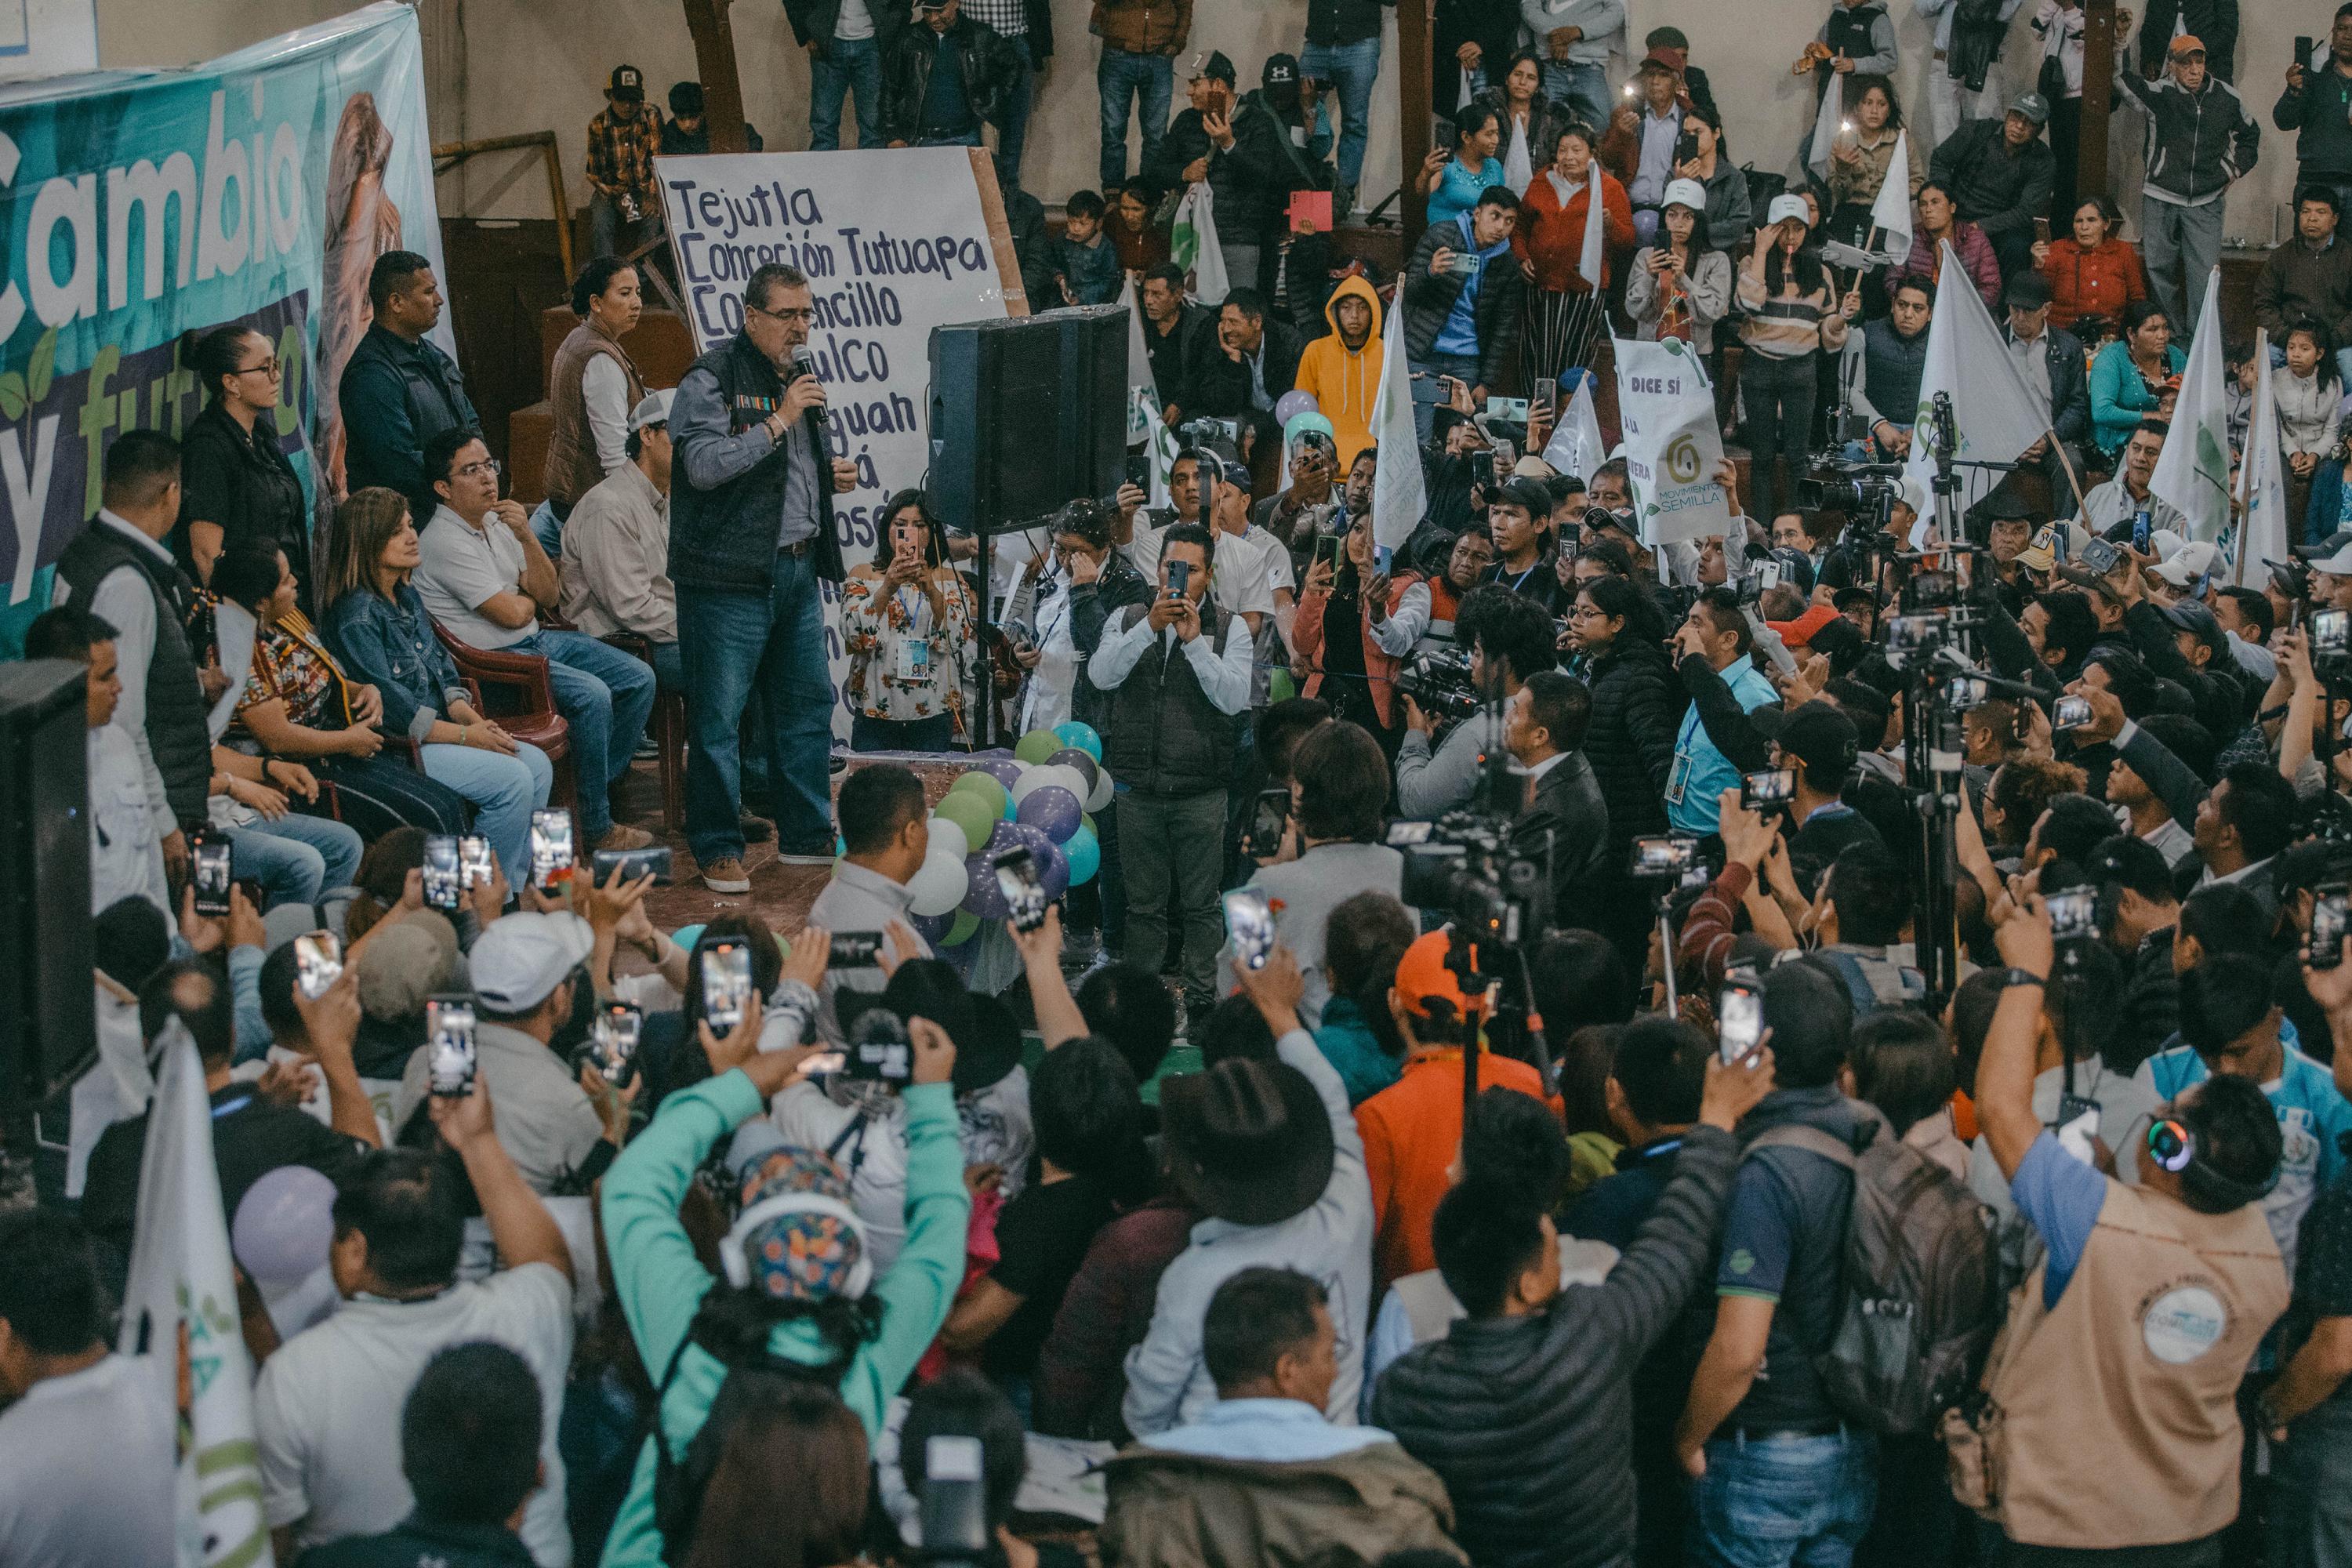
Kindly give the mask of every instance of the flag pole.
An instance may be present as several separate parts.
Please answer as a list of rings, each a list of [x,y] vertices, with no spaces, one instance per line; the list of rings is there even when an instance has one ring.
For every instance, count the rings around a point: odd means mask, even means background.
[[[2063,442],[2056,437],[2053,426],[2044,429],[2050,440],[2052,452],[2057,458],[2074,493],[2077,505],[2077,517],[2081,516],[2084,504],[2084,495],[2072,464],[2067,458]]]

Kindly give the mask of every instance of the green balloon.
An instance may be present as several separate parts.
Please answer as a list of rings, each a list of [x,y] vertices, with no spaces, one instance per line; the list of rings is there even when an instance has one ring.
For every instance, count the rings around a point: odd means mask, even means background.
[[[965,795],[983,804],[986,822],[992,824],[1001,815],[1007,797],[1003,787],[992,775],[976,770],[962,774],[950,788],[950,795]],[[975,845],[984,840],[985,833],[974,841]]]
[[[981,923],[978,917],[969,910],[958,909],[951,925],[940,942],[942,947],[953,947],[968,941],[978,930]]]
[[[1013,752],[1015,760],[1034,765],[1043,765],[1054,753],[1065,748],[1061,740],[1049,729],[1032,730],[1019,739]]]
[[[1287,668],[1277,668],[1271,672],[1269,682],[1269,701],[1279,701],[1291,700],[1297,695],[1296,683]]]
[[[972,790],[951,790],[934,808],[934,816],[952,822],[962,830],[968,844],[974,848],[985,846],[996,819],[984,796]]]
[[[1090,814],[1081,812],[1081,823],[1084,829],[1096,835],[1098,841],[1100,837],[1100,831],[1094,816]]]

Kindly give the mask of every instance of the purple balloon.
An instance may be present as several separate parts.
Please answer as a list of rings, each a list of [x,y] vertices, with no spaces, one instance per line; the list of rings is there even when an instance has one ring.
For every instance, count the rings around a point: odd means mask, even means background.
[[[1043,831],[1050,841],[1057,845],[1069,837],[1078,827],[1082,814],[1079,800],[1066,789],[1052,784],[1031,791],[1018,808],[1016,826],[1033,826]]]
[[[984,851],[967,857],[968,891],[962,907],[984,921],[998,921],[1008,918],[1011,910],[997,883],[990,855]]]
[[[1048,845],[1038,859],[1040,877],[1049,900],[1059,900],[1068,892],[1070,881],[1070,868],[1066,856],[1058,845]]]
[[[1068,765],[1076,770],[1084,781],[1087,790],[1090,793],[1097,784],[1098,765],[1094,757],[1080,747],[1069,747],[1055,752],[1048,758],[1046,765]]]
[[[973,853],[992,857],[1005,852],[1021,843],[1017,822],[1010,819],[1000,819],[992,826],[991,835],[985,845]]]
[[[979,762],[979,767],[992,776],[1009,791],[1021,778],[1023,772],[1021,764],[1010,755]]]
[[[954,920],[954,911],[936,916],[910,915],[911,926],[924,941],[934,948],[938,947],[952,926]]]
[[[1053,839],[1040,827],[1015,820],[1008,825],[1021,846],[1029,849],[1034,858],[1042,866],[1045,851],[1056,847]]]

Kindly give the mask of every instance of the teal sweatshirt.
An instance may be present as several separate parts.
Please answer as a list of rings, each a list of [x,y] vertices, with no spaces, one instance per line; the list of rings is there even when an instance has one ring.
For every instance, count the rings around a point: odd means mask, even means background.
[[[739,1069],[666,1099],[658,1114],[612,1164],[602,1181],[602,1208],[615,1292],[649,1374],[658,1380],[686,1335],[706,1292],[718,1282],[698,1262],[677,1214],[696,1169],[717,1143],[764,1109],[757,1089]],[[932,1083],[906,1089],[908,1161],[906,1246],[874,1289],[885,1306],[878,1336],[857,1352],[839,1390],[873,1443],[881,1430],[884,1412],[941,1328],[963,1274],[970,1203],[963,1178],[958,1116],[950,1086]],[[605,1568],[660,1568],[663,1543],[654,1518],[655,1452],[647,1441],[602,1559]],[[659,1415],[673,1454],[681,1456],[699,1429],[726,1374],[724,1365],[697,1346],[685,1352]],[[803,1321],[778,1324],[769,1342],[772,1353],[813,1365],[827,1358],[817,1330]]]

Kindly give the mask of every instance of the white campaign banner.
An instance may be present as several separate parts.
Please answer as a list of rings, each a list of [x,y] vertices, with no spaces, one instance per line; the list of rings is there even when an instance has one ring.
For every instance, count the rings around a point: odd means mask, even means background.
[[[1029,313],[989,156],[962,147],[699,155],[656,160],[684,300],[698,350],[708,351],[740,331],[744,285],[756,268],[772,262],[795,266],[811,279],[816,315],[807,341],[827,394],[831,447],[857,465],[857,489],[835,498],[837,534],[848,565],[871,560],[888,496],[922,484],[929,468],[929,342],[934,327]],[[837,700],[847,668],[834,597],[828,594],[828,648]],[[836,731],[846,735],[846,710],[835,711]]]
[[[1725,535],[1731,521],[1728,498],[1714,474],[1723,456],[1716,416],[1715,394],[1701,355],[1681,339],[1647,342],[1615,340],[1615,355],[1624,451],[1642,542],[1652,549],[1667,542]]]

